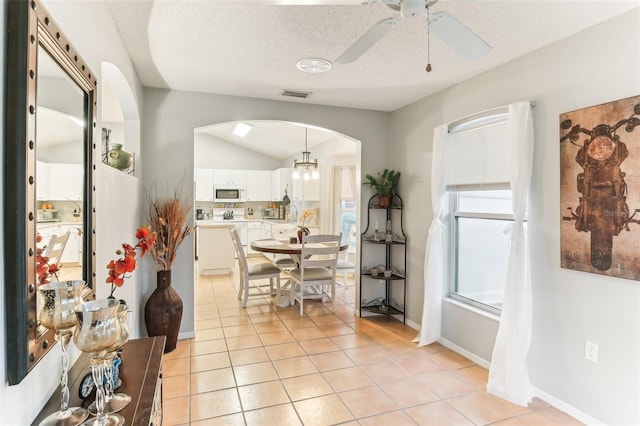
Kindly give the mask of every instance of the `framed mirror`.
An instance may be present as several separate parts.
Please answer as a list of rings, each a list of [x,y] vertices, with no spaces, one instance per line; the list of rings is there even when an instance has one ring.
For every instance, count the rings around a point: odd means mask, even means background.
[[[84,280],[89,286],[84,298],[91,298],[95,280],[95,188],[93,184],[97,97],[97,80],[61,30],[38,0],[8,2],[7,71],[4,159],[5,289],[7,375],[10,386],[19,383],[55,343],[53,332],[41,326],[38,320],[39,301],[37,288],[43,281],[68,280]],[[38,275],[36,258],[38,251],[50,258],[49,263],[60,266],[58,274]]]

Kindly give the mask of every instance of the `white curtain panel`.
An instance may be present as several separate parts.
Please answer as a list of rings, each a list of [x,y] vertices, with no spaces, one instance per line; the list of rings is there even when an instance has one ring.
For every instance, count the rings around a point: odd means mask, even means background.
[[[423,311],[421,329],[418,335],[414,340],[418,342],[418,346],[428,345],[438,340],[441,335],[441,319],[444,278],[444,249],[443,238],[445,227],[443,220],[443,213],[446,200],[445,163],[445,145],[448,135],[448,128],[447,123],[434,128],[432,163],[431,195],[433,219],[430,225],[428,239],[426,243],[424,277],[425,285]]]
[[[347,166],[347,171],[349,183],[351,190],[352,197],[354,200],[356,199],[358,194],[356,184],[356,167],[354,166],[349,166],[348,168]]]
[[[328,216],[329,223],[328,224],[327,233],[333,234],[340,231],[340,205],[342,188],[343,182],[342,184],[343,167],[334,166],[332,169],[330,186],[329,201],[329,206],[325,211],[331,212]]]
[[[492,356],[487,389],[489,393],[525,407],[532,399],[533,395],[529,379],[526,360],[530,344],[532,329],[532,299],[530,263],[527,232],[523,222],[527,207],[531,177],[534,143],[533,123],[530,102],[526,101],[509,105],[508,136],[511,146],[510,152],[512,201],[515,222],[510,228],[510,242],[508,263],[504,288],[503,304],[499,328]]]

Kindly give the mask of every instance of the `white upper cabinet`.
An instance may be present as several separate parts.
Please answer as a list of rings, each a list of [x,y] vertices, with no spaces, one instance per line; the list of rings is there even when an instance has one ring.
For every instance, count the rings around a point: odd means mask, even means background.
[[[246,202],[261,201],[271,201],[272,183],[272,171],[254,170],[246,170]]]
[[[195,201],[214,201],[214,192],[213,188],[214,184],[214,169],[194,169],[195,191]]]
[[[41,161],[36,161],[36,196],[37,200],[49,200],[49,171],[48,164]]]
[[[243,170],[214,169],[214,185],[232,185],[240,187],[246,187],[246,172],[247,171]]]
[[[309,180],[298,179],[293,181],[293,199],[299,201],[320,201],[320,181],[311,179]]]
[[[84,175],[83,165],[79,164],[48,163],[48,199],[53,200],[65,200],[78,201],[82,200],[83,193]]]
[[[271,183],[271,201],[282,201],[284,194],[285,188],[291,201],[293,201],[291,174],[292,172],[291,168],[280,168],[271,172],[272,176]]]

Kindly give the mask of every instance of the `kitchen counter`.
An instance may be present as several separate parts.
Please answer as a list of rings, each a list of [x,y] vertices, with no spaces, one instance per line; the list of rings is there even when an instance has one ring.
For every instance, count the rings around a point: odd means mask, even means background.
[[[260,222],[278,224],[287,224],[298,225],[297,221],[288,220],[272,219],[267,219],[255,218],[251,219],[247,218],[235,218],[231,220],[196,220],[195,223],[197,226],[208,225],[220,225],[231,224],[241,222]]]
[[[196,225],[201,228],[207,227],[218,228],[233,228],[236,221],[230,221],[220,222],[208,220],[209,221],[196,221]]]
[[[234,222],[224,223],[209,221],[202,221],[207,223],[198,224],[196,241],[197,245],[198,267],[200,275],[212,275],[227,274],[231,272],[234,266],[235,253],[229,230],[235,227]]]
[[[67,226],[82,226],[84,222],[80,221],[58,220],[44,220],[42,221],[38,221],[36,222],[38,226],[45,226],[56,225],[54,226],[60,225]]]

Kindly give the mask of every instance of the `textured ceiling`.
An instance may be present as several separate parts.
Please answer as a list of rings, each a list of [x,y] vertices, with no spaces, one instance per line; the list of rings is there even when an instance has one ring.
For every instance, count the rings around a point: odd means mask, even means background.
[[[639,1],[592,0],[588,1],[566,0],[547,1],[441,0],[431,8],[433,12],[448,11],[491,45],[493,49],[486,57],[467,63],[432,34],[430,55],[433,71],[427,74],[424,69],[427,62],[427,34],[425,17],[405,18],[387,35],[354,63],[334,66],[329,72],[315,75],[300,72],[295,65],[301,58],[318,57],[333,61],[360,36],[379,20],[400,15],[383,4],[362,5],[274,5],[275,1],[225,0],[199,0],[125,1],[107,0],[108,6],[144,86],[272,99],[290,100],[297,102],[391,111],[612,17],[639,5]],[[307,100],[284,98],[280,95],[283,89],[313,92]],[[337,1],[322,0],[326,3],[341,3]]]
[[[400,14],[383,4],[360,5],[358,0],[105,0],[144,86],[289,101],[303,103],[392,111],[638,6],[640,1],[592,0],[556,0],[552,1],[524,0],[441,0],[431,8],[431,12],[448,11],[492,46],[491,52],[480,60],[468,63],[432,34],[430,38],[430,60],[434,70],[426,74],[427,52],[426,18],[404,18],[381,40],[356,61],[349,64],[335,64],[331,70],[322,74],[302,73],[295,65],[302,58],[319,57],[334,62],[350,45],[377,22]],[[254,122],[255,128],[244,140],[230,134],[230,123],[195,130],[281,159],[300,154],[304,145],[304,134],[299,126],[280,122]],[[284,89],[311,92],[311,96],[304,100],[280,96]],[[310,131],[309,148],[315,146],[326,134]],[[314,5],[291,5],[294,1]]]

